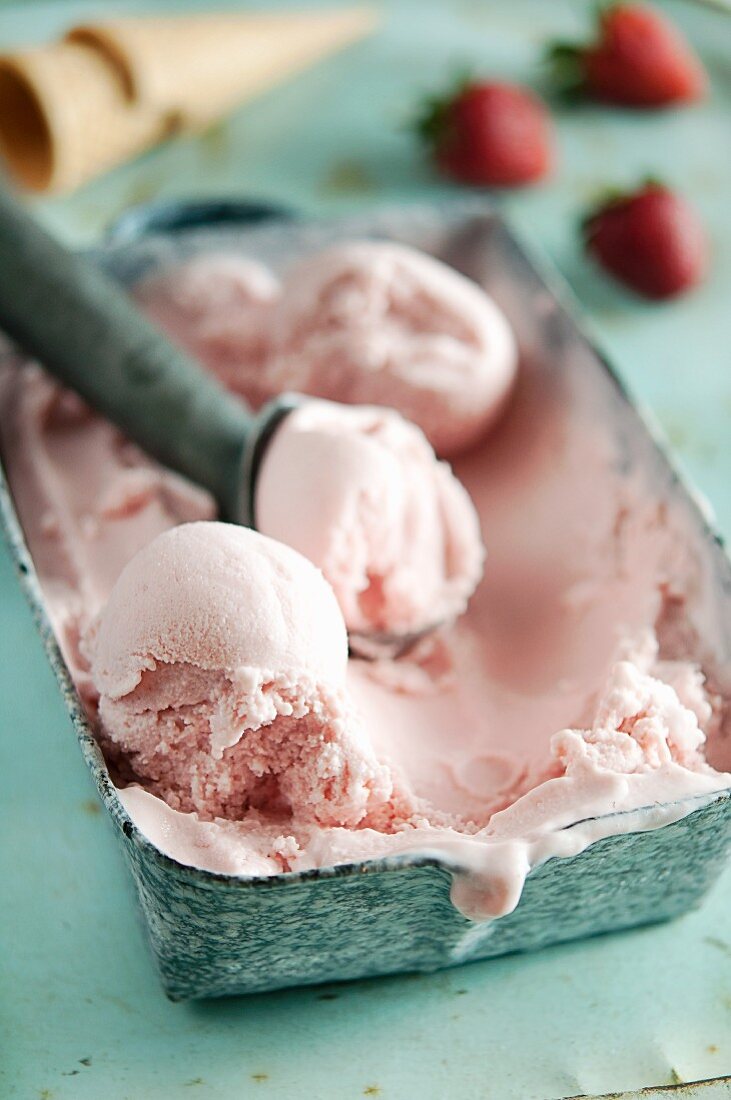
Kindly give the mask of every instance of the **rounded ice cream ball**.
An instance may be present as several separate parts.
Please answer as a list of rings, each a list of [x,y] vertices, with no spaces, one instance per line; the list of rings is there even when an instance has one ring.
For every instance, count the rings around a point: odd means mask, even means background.
[[[502,311],[479,286],[434,258],[399,244],[368,241],[336,245],[301,262],[284,277],[282,294],[272,312],[272,350],[267,372],[275,389],[288,389],[349,404],[375,404],[393,407],[423,430],[438,454],[450,456],[474,444],[502,413],[517,372],[517,350],[513,333]]]
[[[255,516],[257,529],[296,548],[320,568],[334,589],[349,631],[365,634],[408,634],[425,630],[461,615],[481,577],[484,555],[477,514],[468,495],[447,464],[438,460],[422,432],[394,411],[376,407],[350,407],[313,399],[290,414],[276,431],[263,456],[256,483]]]
[[[342,616],[332,591],[318,570],[294,550],[243,527],[213,522],[183,524],[160,535],[138,553],[121,574],[88,641],[93,682],[100,697],[101,736],[115,755],[121,755],[146,788],[176,809],[198,812],[202,818],[239,818],[251,809],[334,825],[356,825],[390,796],[389,771],[377,762],[344,689],[348,644]]]
[[[256,407],[273,395],[264,376],[264,365],[269,351],[269,312],[279,293],[279,282],[271,271],[258,262],[233,253],[213,253],[199,256],[145,278],[134,289],[135,298],[150,318],[176,342],[193,355],[228,388]]]

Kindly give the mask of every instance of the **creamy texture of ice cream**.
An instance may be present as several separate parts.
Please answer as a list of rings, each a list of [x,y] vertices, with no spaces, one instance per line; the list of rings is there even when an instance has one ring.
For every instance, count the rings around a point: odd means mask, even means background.
[[[517,353],[514,335],[502,312],[480,287],[440,262],[406,246],[388,242],[364,241],[337,245],[304,259],[285,274],[282,292],[272,310],[271,351],[267,372],[274,389],[296,391],[349,404],[391,406],[422,428],[439,455],[450,456],[471,446],[501,414],[516,376]]]
[[[135,289],[135,298],[155,322],[197,358],[229,388],[256,408],[279,391],[290,390],[342,403],[391,407],[422,428],[438,454],[449,457],[471,447],[501,418],[514,384],[519,362],[515,338],[503,312],[480,287],[441,262],[411,248],[387,242],[361,241],[332,247],[310,255],[284,273],[283,283],[261,263],[226,253],[199,256],[145,278]]]
[[[49,615],[78,687],[92,708],[97,700],[79,640],[108,597],[111,587],[128,560],[154,537],[178,523],[214,518],[216,508],[209,494],[145,456],[113,426],[96,415],[75,395],[60,388],[37,366],[30,364],[0,374],[1,439],[4,453],[13,456],[13,483],[22,486],[15,501],[26,537],[33,550],[36,567],[49,594]]]
[[[179,344],[202,362],[227,387],[253,405],[258,406],[275,392],[264,373],[270,345],[271,309],[281,290],[276,276],[264,265],[233,253],[222,253],[195,257],[170,269],[147,276],[135,287],[135,298],[151,319],[169,334]]]
[[[224,638],[196,685],[201,652],[170,623],[175,659],[140,671],[165,618],[151,599],[149,627],[139,639],[136,614],[124,630],[109,627],[111,682],[101,680],[102,706],[127,700],[136,736],[147,746],[191,692],[197,696],[198,759],[186,750],[174,782],[163,781],[120,747],[127,727],[97,722],[100,633],[88,624],[105,606],[126,565],[147,584],[133,557],[165,529],[212,515],[209,498],[167,474],[31,367],[5,377],[0,395],[0,436],[11,485],[64,653],[103,740],[122,801],[140,829],[163,851],[181,862],[231,874],[272,874],[407,853],[435,855],[455,869],[452,897],[462,911],[479,920],[507,913],[517,904],[527,873],[547,858],[574,854],[603,836],[666,825],[730,786],[729,682],[722,622],[699,539],[633,419],[617,415],[621,400],[609,379],[599,378],[583,345],[561,344],[561,323],[542,299],[528,316],[504,293],[498,297],[521,332],[522,372],[503,421],[481,444],[455,461],[455,471],[477,510],[489,549],[489,564],[463,616],[396,661],[347,660],[344,683],[333,674],[337,650],[342,674],[342,625],[335,611],[310,628],[324,631],[313,651],[332,654],[311,675],[334,683],[348,714],[341,743],[359,775],[372,777],[383,811],[346,812],[364,800],[346,793],[335,816],[317,817],[321,750],[328,742],[328,712],[298,733],[300,777],[289,796],[260,800],[244,782],[240,799],[193,802],[193,765],[216,781],[215,756],[239,729],[224,706],[221,742],[211,722],[236,667],[261,668],[267,657],[257,629]],[[225,587],[234,565],[209,544],[200,584]],[[229,696],[237,715],[256,712],[248,682]],[[302,599],[299,567],[269,597]],[[263,753],[279,716],[275,706],[255,733]],[[293,674],[280,646],[272,645],[269,672]],[[196,553],[180,575],[194,581],[200,571]],[[246,754],[246,733],[222,752]],[[236,621],[249,622],[254,605],[243,600]],[[217,601],[198,610],[189,619],[205,623]],[[155,681],[147,701],[145,675]],[[348,790],[342,772],[334,786]],[[246,650],[258,636],[263,648]]]
[[[369,812],[382,813],[392,790],[386,767],[378,764],[345,689],[348,638],[332,591],[316,568],[288,547],[242,527],[217,523],[189,523],[160,534],[126,565],[88,639],[93,683],[98,692],[102,737],[123,753],[127,765],[173,808],[197,812],[202,818],[241,818],[249,808],[296,814],[298,818],[333,825],[358,825]]]
[[[267,447],[256,481],[255,516],[257,529],[296,548],[320,568],[334,589],[350,632],[406,635],[454,621],[464,610],[481,577],[484,555],[478,519],[469,497],[445,463],[436,461],[432,449],[420,431],[392,410],[375,407],[349,407],[312,399],[287,417]]]

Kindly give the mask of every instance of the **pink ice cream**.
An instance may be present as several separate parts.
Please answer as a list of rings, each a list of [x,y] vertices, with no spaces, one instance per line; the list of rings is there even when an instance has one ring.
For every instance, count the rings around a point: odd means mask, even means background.
[[[270,339],[269,330],[271,309],[279,293],[279,283],[273,273],[262,264],[231,253],[198,256],[173,268],[148,276],[135,289],[135,297],[147,314],[179,344],[197,358],[227,387],[253,405],[257,406],[274,393],[264,374]]]
[[[375,407],[348,407],[313,399],[289,415],[268,446],[257,477],[255,512],[257,529],[296,548],[318,566],[333,587],[349,630],[355,633],[408,635],[454,621],[464,610],[481,577],[484,556],[478,517],[468,496],[445,463],[437,461],[423,434],[393,411]]]
[[[214,518],[215,505],[209,494],[151,460],[109,423],[94,414],[75,394],[61,389],[38,366],[30,364],[0,373],[0,437],[5,455],[13,457],[13,483],[24,487],[17,497],[17,507],[27,540],[33,548],[37,568],[49,593],[49,615],[79,690],[92,708],[97,698],[80,641],[91,620],[100,611],[124,565],[155,536],[182,522]]]
[[[677,765],[702,774],[706,769],[702,749],[706,738],[703,730],[711,721],[712,709],[704,689],[704,679],[698,670],[681,663],[657,662],[657,646],[650,640],[648,654],[637,653],[616,662],[588,730],[565,730],[555,735],[551,743],[552,752],[565,766],[568,774],[586,765],[622,774],[646,774],[669,765]]]
[[[481,437],[502,412],[516,375],[517,355],[515,339],[504,314],[480,287],[442,263],[406,246],[383,242],[367,241],[336,245],[302,261],[285,274],[282,293],[272,312],[272,345],[267,374],[273,389],[295,391],[350,404],[382,405],[394,408],[423,429],[437,453],[445,457],[466,449]]]
[[[396,660],[349,660],[334,588],[297,551],[223,525],[189,522],[212,515],[211,499],[157,467],[32,367],[8,374],[0,391],[0,440],[14,496],[57,633],[130,815],[154,845],[181,862],[230,874],[273,874],[406,853],[431,854],[457,869],[451,897],[464,913],[482,920],[512,911],[531,868],[550,858],[573,855],[604,836],[665,826],[731,786],[731,679],[722,619],[703,541],[641,432],[614,416],[620,399],[611,381],[599,378],[583,344],[547,349],[544,320],[552,302],[542,297],[530,311],[498,272],[492,288],[521,337],[521,374],[500,428],[455,461],[455,470],[489,539],[489,565],[461,616]],[[286,420],[262,470],[263,525],[282,523],[282,537],[362,584],[369,558],[384,554],[398,580],[394,606],[428,602],[409,587],[409,569],[426,588],[440,581],[420,563],[420,543],[440,547],[442,565],[463,552],[444,515],[466,514],[455,497],[443,512],[423,504],[420,479],[430,480],[419,456],[426,445],[414,428],[392,440],[387,411],[352,410],[365,432],[350,467],[330,435],[332,407],[319,402]],[[282,469],[311,480],[313,455],[321,449],[328,454],[317,506],[335,517],[344,545],[314,544],[312,499],[280,496]],[[378,584],[367,600],[352,604],[368,623],[382,593]],[[374,476],[390,491],[369,512],[367,490]],[[414,528],[385,521],[400,500]],[[364,491],[347,494],[349,478]]]
[[[347,648],[345,627],[332,592],[316,568],[291,549],[250,530],[227,524],[193,522],[159,535],[133,558],[116,582],[90,642],[92,677],[97,690],[103,733],[147,786],[175,809],[197,812],[201,818],[239,818],[250,808],[296,812],[299,818],[331,825],[357,825],[371,808],[380,809],[392,792],[387,769],[376,761],[357,716],[344,694]]]

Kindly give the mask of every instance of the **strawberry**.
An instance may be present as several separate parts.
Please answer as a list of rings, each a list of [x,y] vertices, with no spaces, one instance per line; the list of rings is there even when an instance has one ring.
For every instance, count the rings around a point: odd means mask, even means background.
[[[596,41],[587,45],[555,44],[550,52],[556,79],[568,91],[582,91],[597,99],[630,107],[650,108],[690,102],[701,98],[707,87],[707,77],[703,66],[676,28],[659,11],[641,4],[619,2],[611,5],[600,13]]]
[[[693,208],[681,197],[657,182],[647,181],[638,191],[610,199],[591,213],[583,225],[586,248],[608,272],[646,297],[657,299],[673,297],[689,289],[701,281],[706,271],[708,248],[704,230]]]
[[[446,96],[428,100],[416,129],[430,146],[437,165],[447,174],[462,182],[470,184],[505,187],[531,183],[546,175],[552,163],[552,133],[548,112],[541,100],[525,88],[513,84],[467,80]]]

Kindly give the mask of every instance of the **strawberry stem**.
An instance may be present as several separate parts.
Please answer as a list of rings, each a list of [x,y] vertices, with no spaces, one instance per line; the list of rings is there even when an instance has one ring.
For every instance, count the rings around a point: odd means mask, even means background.
[[[605,186],[597,196],[593,203],[579,221],[582,235],[587,239],[591,237],[593,224],[605,211],[622,203],[629,199],[635,193],[616,186]]]
[[[430,95],[423,100],[421,107],[412,124],[411,129],[428,144],[433,145],[443,133],[447,124],[449,110],[454,102],[474,81],[474,76],[472,72],[464,68],[457,71],[452,78],[447,90],[437,95]]]
[[[556,42],[549,46],[546,56],[550,71],[552,85],[559,94],[566,97],[575,97],[583,93],[585,83],[584,60],[584,50],[579,44],[565,42]]]
[[[645,190],[668,190],[667,184],[657,176],[646,175],[637,186],[629,188],[616,185],[603,187],[597,195],[587,214],[581,220],[581,229],[585,232],[595,218],[608,209],[626,202]]]

